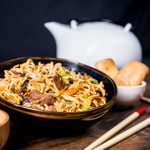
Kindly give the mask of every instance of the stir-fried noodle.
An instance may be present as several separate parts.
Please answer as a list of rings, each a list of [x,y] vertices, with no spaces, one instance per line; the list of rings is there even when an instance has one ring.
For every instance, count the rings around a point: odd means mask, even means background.
[[[61,63],[56,63],[52,62],[45,64],[40,62],[36,65],[30,58],[24,63],[16,65],[9,70],[5,70],[4,78],[0,80],[0,96],[4,99],[12,103],[18,104],[26,107],[33,108],[40,110],[60,112],[76,112],[89,110],[103,105],[106,103],[106,92],[102,81],[99,82],[95,79],[85,73],[77,73],[74,71],[63,67]]]

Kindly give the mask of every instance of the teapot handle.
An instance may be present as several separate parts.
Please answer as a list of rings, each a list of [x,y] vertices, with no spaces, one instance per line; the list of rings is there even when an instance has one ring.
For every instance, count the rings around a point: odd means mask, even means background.
[[[75,20],[71,20],[70,23],[71,29],[76,30],[78,26],[78,22]]]
[[[132,24],[131,23],[127,23],[124,28],[125,32],[131,31],[129,30],[132,28]]]
[[[76,30],[78,26],[78,24],[80,24],[88,22],[106,22],[111,23],[122,26],[123,27],[124,25],[124,31],[126,32],[130,31],[134,29],[132,24],[130,23],[128,23],[120,21],[111,20],[107,19],[93,18],[83,17],[85,18],[77,18],[69,20],[69,21],[71,28],[72,29]]]

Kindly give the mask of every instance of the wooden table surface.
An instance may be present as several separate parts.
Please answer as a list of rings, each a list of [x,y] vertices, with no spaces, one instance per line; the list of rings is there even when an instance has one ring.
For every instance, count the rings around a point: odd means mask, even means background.
[[[11,123],[10,136],[8,141],[3,149],[6,150],[14,150],[18,149],[25,150],[82,150],[92,142],[98,138],[129,115],[140,107],[144,105],[147,109],[147,112],[139,118],[124,129],[125,130],[135,125],[141,121],[149,117],[150,115],[150,104],[141,101],[136,103],[133,107],[126,109],[118,109],[118,108],[114,106],[112,110],[105,115],[102,119],[92,126],[86,130],[82,132],[63,133],[59,133],[55,131],[56,134],[45,134],[41,135],[35,134],[32,131],[28,132],[19,132],[17,129],[17,125],[16,127],[14,123]],[[150,127],[148,127],[130,137],[115,145],[108,149],[113,150],[150,150]],[[145,96],[150,97],[150,74],[146,79],[148,84]],[[41,130],[43,129],[38,129]]]

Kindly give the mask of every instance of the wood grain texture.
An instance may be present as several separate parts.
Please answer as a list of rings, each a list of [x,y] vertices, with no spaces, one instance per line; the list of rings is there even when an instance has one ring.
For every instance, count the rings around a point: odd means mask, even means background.
[[[140,107],[143,106],[147,108],[147,112],[132,123],[123,130],[120,133],[142,121],[150,116],[150,104],[142,101],[136,103],[133,107],[129,108],[117,108],[117,106],[114,106],[109,113],[106,114],[102,119],[92,126],[86,130],[82,131],[73,131],[71,132],[65,131],[62,133],[57,132],[59,131],[53,131],[53,133],[47,132],[51,130],[50,128],[48,129],[41,128],[39,129],[34,126],[31,125],[32,131],[31,129],[30,131],[28,126],[23,127],[23,122],[22,125],[22,130],[20,131],[15,123],[15,121],[11,122],[11,128],[10,137],[7,143],[3,149],[6,150],[12,149],[15,150],[49,150],[81,150],[88,146],[90,143],[94,141],[117,124],[136,110]],[[115,145],[108,149],[111,150],[149,150],[150,148],[150,127],[148,127],[130,137]],[[150,97],[150,75],[149,75],[146,80],[148,84],[145,96]]]
[[[0,111],[0,149],[2,149],[2,148],[5,144],[7,141],[9,134],[9,117],[7,113],[1,110]]]

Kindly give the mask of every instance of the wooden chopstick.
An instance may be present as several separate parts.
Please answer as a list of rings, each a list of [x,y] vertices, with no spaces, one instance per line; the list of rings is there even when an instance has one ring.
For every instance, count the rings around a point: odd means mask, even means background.
[[[144,107],[141,107],[141,108],[137,110],[137,111],[133,113],[129,116],[114,127],[110,130],[104,134],[104,135],[99,138],[94,142],[89,145],[89,146],[84,149],[85,150],[91,150],[103,143],[114,135],[122,129],[133,121],[146,111]]]
[[[150,98],[149,98],[142,96],[141,99],[142,100],[147,102],[150,103]]]
[[[146,127],[150,125],[150,117],[147,119],[146,119],[140,123],[136,125],[122,133],[106,142],[94,149],[92,150],[105,150],[105,149],[110,147],[115,144],[119,142],[132,135]]]

